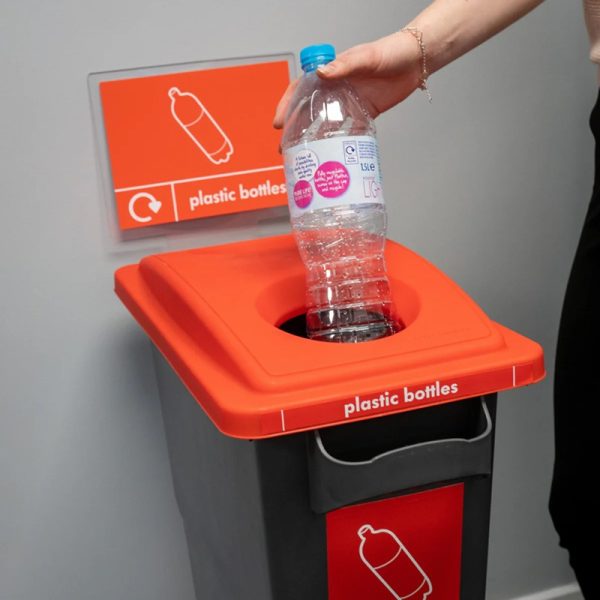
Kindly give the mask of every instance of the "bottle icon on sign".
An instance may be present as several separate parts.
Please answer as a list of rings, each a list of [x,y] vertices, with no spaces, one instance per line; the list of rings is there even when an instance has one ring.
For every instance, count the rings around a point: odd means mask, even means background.
[[[426,600],[433,589],[430,579],[409,552],[400,540],[392,531],[385,529],[375,530],[370,524],[365,524],[358,529],[358,535],[361,540],[359,548],[359,554],[362,561],[386,588],[396,600]]]
[[[172,87],[168,93],[171,100],[171,113],[173,117],[185,132],[210,161],[215,164],[225,163],[229,160],[234,150],[231,142],[219,125],[197,97],[192,93],[180,91],[177,87]]]

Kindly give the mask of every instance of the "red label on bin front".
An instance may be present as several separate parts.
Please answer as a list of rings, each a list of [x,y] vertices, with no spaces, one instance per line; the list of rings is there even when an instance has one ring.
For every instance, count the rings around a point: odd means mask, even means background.
[[[329,587],[329,600],[459,600],[461,563],[464,484],[462,483],[390,499],[351,506],[327,514],[327,544]]]

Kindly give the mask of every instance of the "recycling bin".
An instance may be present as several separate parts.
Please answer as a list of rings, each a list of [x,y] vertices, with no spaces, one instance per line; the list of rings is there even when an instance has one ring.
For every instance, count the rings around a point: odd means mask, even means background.
[[[393,295],[404,329],[393,336],[360,344],[333,344],[305,339],[301,334],[304,309],[304,270],[290,235],[153,256],[117,271],[115,291],[153,341],[157,378],[176,497],[183,518],[197,598],[227,600],[391,600],[484,600],[485,588],[497,392],[533,383],[545,376],[541,346],[490,320],[461,289],[432,265],[398,243],[386,242],[386,258]]]

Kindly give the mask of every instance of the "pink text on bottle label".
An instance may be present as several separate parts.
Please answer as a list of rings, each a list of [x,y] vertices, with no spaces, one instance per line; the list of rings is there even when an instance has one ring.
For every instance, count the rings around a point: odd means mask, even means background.
[[[350,184],[350,177],[348,171],[344,165],[336,161],[329,161],[320,165],[316,171],[314,177],[315,188],[320,195],[327,198],[336,198],[346,192]]]
[[[309,182],[305,180],[298,180],[294,186],[293,194],[295,203],[297,207],[303,209],[309,206],[312,200],[313,196],[313,191],[311,186]]]

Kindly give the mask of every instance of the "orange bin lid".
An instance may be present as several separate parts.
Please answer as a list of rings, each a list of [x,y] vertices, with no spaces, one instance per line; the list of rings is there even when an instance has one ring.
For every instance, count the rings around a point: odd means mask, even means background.
[[[120,268],[116,274],[116,292],[212,420],[225,435],[248,439],[264,438],[340,424],[443,403],[534,383],[545,376],[542,346],[490,320],[460,288],[434,266],[402,245],[388,240],[386,247],[386,261],[396,309],[407,328],[390,337],[357,344],[339,344],[308,340],[283,331],[277,327],[290,318],[304,313],[304,269],[291,234],[269,238],[151,256],[136,264]]]

